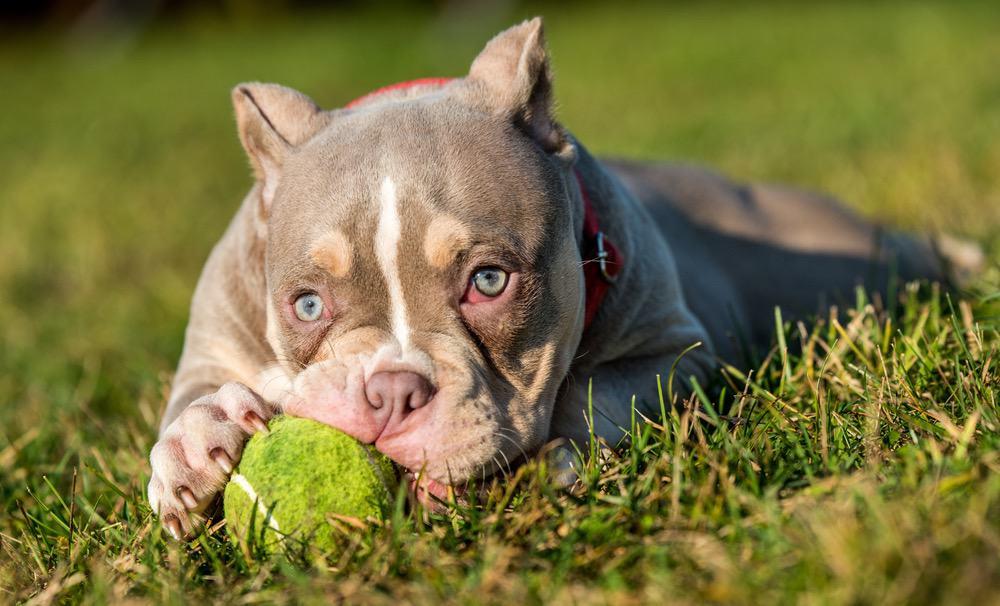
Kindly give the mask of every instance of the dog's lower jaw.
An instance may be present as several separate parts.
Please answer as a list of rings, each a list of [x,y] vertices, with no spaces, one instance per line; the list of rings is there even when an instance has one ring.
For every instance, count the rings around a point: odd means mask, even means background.
[[[424,508],[436,513],[441,513],[453,505],[467,505],[473,500],[483,503],[498,481],[504,480],[511,476],[523,461],[504,466],[494,464],[483,468],[482,474],[467,480],[438,481],[424,474],[407,470],[401,474],[401,482],[411,497]]]
[[[452,485],[436,481],[422,474],[407,471],[403,475],[402,480],[410,495],[425,508],[435,512],[443,512],[449,504],[461,502],[464,498],[468,491],[468,485],[464,483]]]

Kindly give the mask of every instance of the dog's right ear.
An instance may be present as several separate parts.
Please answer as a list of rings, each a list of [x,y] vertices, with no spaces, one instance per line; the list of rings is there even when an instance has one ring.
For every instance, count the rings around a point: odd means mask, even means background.
[[[265,220],[279,181],[284,160],[291,150],[307,141],[329,122],[329,115],[322,111],[309,97],[295,90],[275,84],[255,83],[243,83],[234,88],[232,94],[240,140],[248,155],[257,178],[261,185],[261,199],[260,218]]]
[[[574,157],[573,147],[566,133],[553,116],[552,74],[544,38],[542,18],[537,17],[507,29],[491,39],[472,64],[467,79],[467,97],[475,104],[488,109],[509,119],[546,151],[570,163]]]

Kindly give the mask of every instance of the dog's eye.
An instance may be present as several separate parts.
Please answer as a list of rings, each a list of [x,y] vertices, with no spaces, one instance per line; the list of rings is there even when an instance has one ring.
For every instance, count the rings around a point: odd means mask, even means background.
[[[501,269],[496,267],[488,267],[479,269],[474,273],[471,280],[474,287],[482,294],[488,297],[495,297],[501,294],[507,285],[508,281],[508,273]]]
[[[312,322],[317,320],[322,316],[324,307],[322,298],[317,293],[306,293],[301,295],[295,300],[294,307],[296,317],[300,320],[306,322]]]

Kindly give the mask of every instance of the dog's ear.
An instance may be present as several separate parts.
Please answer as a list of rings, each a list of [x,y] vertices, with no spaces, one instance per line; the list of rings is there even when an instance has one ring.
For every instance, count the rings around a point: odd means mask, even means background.
[[[536,17],[499,33],[491,40],[473,62],[466,80],[473,101],[507,117],[540,145],[547,152],[571,159],[572,147],[563,129],[553,118],[552,77],[544,38],[542,18]]]
[[[240,140],[248,155],[257,178],[261,184],[262,216],[266,216],[276,189],[285,157],[291,150],[307,141],[327,123],[329,118],[309,97],[297,91],[276,84],[254,83],[243,83],[234,88],[232,94]]]

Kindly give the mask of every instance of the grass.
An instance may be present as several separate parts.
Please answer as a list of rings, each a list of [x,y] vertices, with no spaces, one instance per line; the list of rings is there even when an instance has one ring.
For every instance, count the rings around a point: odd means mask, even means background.
[[[23,33],[0,39],[0,251],[0,504],[0,602],[275,601],[566,603],[995,603],[1000,601],[1000,274],[1000,132],[999,11],[989,3],[823,4],[524,7],[513,14],[322,13],[225,23],[210,15],[159,25],[134,37]],[[944,230],[976,239],[990,252],[991,269],[960,297],[904,290],[895,315],[863,297],[843,318],[783,327],[783,344],[752,374],[730,369],[719,398],[696,397],[662,422],[636,427],[630,445],[590,460],[580,485],[570,493],[554,492],[542,480],[544,469],[529,465],[479,503],[434,516],[398,514],[381,533],[347,536],[343,551],[328,558],[308,551],[260,561],[227,543],[219,526],[190,546],[168,541],[143,500],[147,456],[181,341],[190,296],[200,265],[248,186],[248,169],[235,137],[227,92],[238,80],[276,80],[302,89],[330,107],[382,84],[417,76],[460,74],[486,38],[514,19],[538,12],[547,15],[563,120],[597,153],[704,162],[744,178],[787,181],[833,192],[872,217],[909,228]]]

